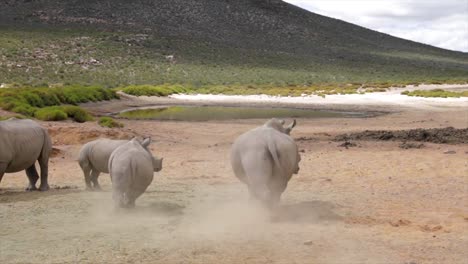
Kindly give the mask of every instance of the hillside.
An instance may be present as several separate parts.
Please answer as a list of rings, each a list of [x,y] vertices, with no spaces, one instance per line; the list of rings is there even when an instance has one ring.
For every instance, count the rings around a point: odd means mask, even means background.
[[[20,1],[9,0],[0,2],[0,83],[89,83],[113,86],[124,84],[157,83],[228,84],[238,83],[249,84],[282,84],[366,82],[394,82],[466,80],[468,75],[468,54],[445,50],[397,38],[348,23],[309,12],[281,1],[265,0],[153,0],[95,0],[91,1],[69,0],[30,0]]]

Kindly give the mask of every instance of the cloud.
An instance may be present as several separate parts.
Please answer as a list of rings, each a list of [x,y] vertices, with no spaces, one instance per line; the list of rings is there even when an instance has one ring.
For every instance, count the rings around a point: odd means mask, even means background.
[[[290,3],[319,14],[339,19],[375,30],[399,37],[447,49],[462,51],[468,52],[468,0],[387,0],[383,1],[367,0],[284,0]]]

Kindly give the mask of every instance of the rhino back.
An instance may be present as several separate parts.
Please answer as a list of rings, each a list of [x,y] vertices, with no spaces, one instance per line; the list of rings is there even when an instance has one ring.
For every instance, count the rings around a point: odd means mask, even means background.
[[[144,148],[139,145],[136,145],[131,141],[118,147],[111,155],[109,162],[109,170],[111,174],[112,183],[115,188],[122,189],[136,189],[144,191],[153,179],[153,165],[151,156]]]
[[[108,165],[109,159],[113,151],[117,149],[120,146],[130,141],[126,140],[117,140],[103,139],[99,139],[88,143],[83,148],[83,153],[91,164],[93,169],[103,173],[109,173]]]
[[[288,135],[268,127],[264,126],[249,131],[241,135],[233,144],[231,156],[231,160],[234,171],[241,170],[236,167],[242,166],[242,156],[258,157],[256,159],[271,160],[271,165],[275,170],[277,175],[281,175],[289,179],[293,173],[298,163],[298,155],[297,146],[292,138]],[[254,155],[251,153],[257,153]]]
[[[48,137],[47,131],[34,121],[30,120],[23,120],[13,119],[0,122],[0,162],[5,162],[9,164],[7,168],[6,172],[15,172],[23,170],[31,166],[39,157],[45,142],[45,137]]]

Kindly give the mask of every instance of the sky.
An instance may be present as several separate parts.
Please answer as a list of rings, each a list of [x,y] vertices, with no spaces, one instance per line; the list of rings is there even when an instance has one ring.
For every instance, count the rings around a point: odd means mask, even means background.
[[[453,50],[468,52],[468,0],[283,0],[313,12],[326,16],[335,18],[395,36],[443,48]]]

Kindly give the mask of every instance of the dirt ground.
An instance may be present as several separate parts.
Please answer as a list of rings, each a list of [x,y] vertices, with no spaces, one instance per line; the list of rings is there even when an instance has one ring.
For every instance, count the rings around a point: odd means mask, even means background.
[[[195,123],[190,122],[126,121],[124,129],[103,129],[93,123],[79,124],[66,122],[42,124],[50,129],[56,150],[50,164],[50,182],[53,188],[47,192],[24,192],[28,180],[23,172],[6,175],[0,185],[0,263],[328,263],[391,263],[400,264],[443,263],[462,264],[468,259],[468,144],[442,144],[424,143],[424,147],[403,149],[398,141],[353,141],[354,147],[338,147],[342,143],[331,140],[338,134],[372,130],[394,130],[447,127],[464,128],[468,126],[467,108],[449,108],[441,110],[408,110],[371,118],[356,118],[300,119],[292,133],[301,151],[300,173],[294,176],[282,198],[282,206],[271,215],[260,207],[248,203],[247,189],[233,176],[229,162],[230,145],[236,137],[245,131],[262,124],[265,120],[249,120]],[[127,138],[133,135],[151,135],[154,140],[152,152],[164,158],[164,167],[147,191],[139,198],[135,210],[115,211],[112,204],[110,180],[107,174],[99,176],[104,192],[89,192],[84,190],[84,180],[76,160],[81,144],[97,137]]]

